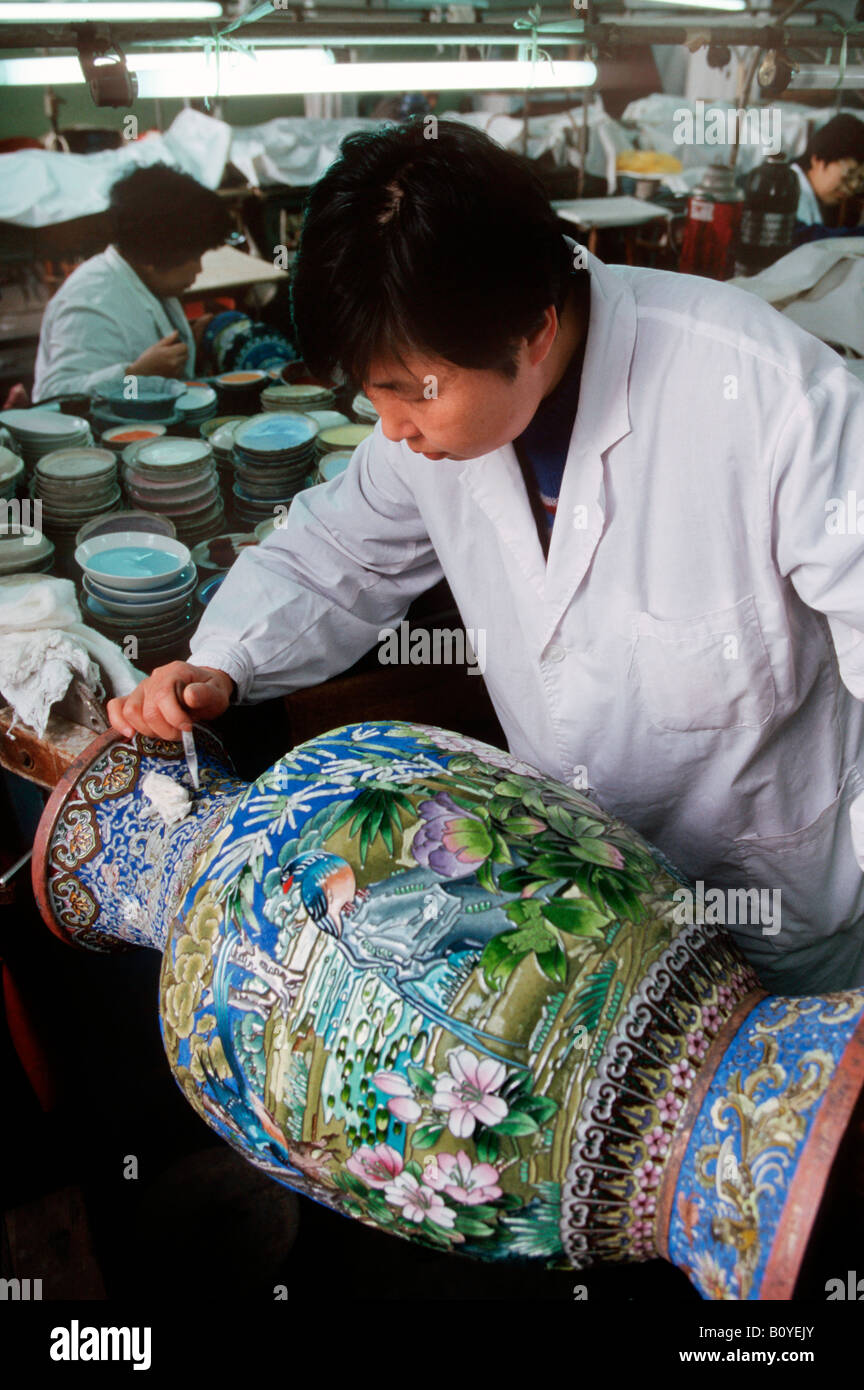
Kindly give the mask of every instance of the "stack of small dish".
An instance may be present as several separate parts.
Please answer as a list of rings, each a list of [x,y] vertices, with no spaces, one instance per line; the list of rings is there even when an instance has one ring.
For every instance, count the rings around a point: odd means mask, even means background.
[[[23,476],[25,467],[23,460],[6,447],[0,445],[0,498],[10,500],[16,495],[17,487]]]
[[[234,463],[233,451],[234,445],[234,435],[236,428],[247,420],[249,416],[221,416],[201,427],[202,437],[206,439],[212,449],[220,484],[221,494],[226,510],[233,509]],[[210,430],[211,425],[216,425],[215,429]]]
[[[290,384],[283,382],[266,386],[261,394],[261,406],[264,411],[304,411],[310,409],[328,409],[332,407],[335,399],[333,391],[326,387],[315,383],[300,383]]]
[[[352,400],[351,409],[357,421],[374,424],[379,417],[378,413],[371,401],[365,393],[359,391]]]
[[[197,382],[189,382],[183,395],[178,397],[175,406],[185,425],[192,426],[197,430],[201,424],[215,417],[218,409],[217,392],[208,384]]]
[[[326,455],[333,452],[351,452],[366,438],[372,433],[373,427],[369,424],[350,424],[321,430],[318,436],[316,448],[317,457],[319,461]]]
[[[54,544],[40,531],[28,525],[20,525],[10,520],[0,520],[0,576],[7,576],[19,573],[30,573],[45,572],[52,568],[55,550]]]
[[[112,451],[93,447],[79,447],[57,450],[43,456],[35,468],[31,481],[31,493],[35,502],[41,503],[41,526],[57,548],[59,561],[68,559],[74,547],[74,537],[84,522],[100,514],[117,510],[122,501],[118,478],[116,457]]]
[[[241,523],[251,529],[274,512],[274,508],[287,502],[305,486],[314,462],[314,448],[318,430],[317,424],[300,413],[287,412],[256,415],[235,429],[234,436],[234,510]]]
[[[328,482],[341,475],[347,469],[353,455],[353,450],[338,450],[322,455],[319,459],[315,474],[316,483]]]
[[[224,373],[217,377],[215,383],[219,393],[222,411],[227,414],[252,414],[260,409],[259,399],[262,387],[268,380],[267,373],[259,370],[238,370]]]
[[[135,663],[147,671],[186,652],[191,629],[197,621],[193,598],[198,581],[197,570],[186,545],[158,533],[118,532],[91,538],[77,548],[74,558],[84,572],[82,608],[86,621],[117,643],[131,636],[136,639]]]
[[[129,460],[124,463],[123,475],[129,501],[133,507],[155,511],[171,517],[176,526],[179,539],[191,546],[224,529],[224,508],[210,444],[203,440],[165,436],[164,438],[131,447]]]
[[[66,415],[51,409],[11,409],[0,413],[0,421],[8,430],[18,446],[18,451],[29,471],[47,454],[59,449],[75,448],[92,444],[92,435],[88,423],[83,417]]]

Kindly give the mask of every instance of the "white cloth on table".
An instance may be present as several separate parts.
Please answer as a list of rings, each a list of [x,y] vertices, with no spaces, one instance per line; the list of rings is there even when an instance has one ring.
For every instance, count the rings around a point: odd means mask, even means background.
[[[29,725],[40,736],[44,734],[52,705],[64,696],[74,675],[79,674],[93,694],[126,695],[133,690],[143,677],[114,643],[82,622],[73,582],[44,575],[24,575],[0,579],[0,692],[15,711],[15,721]]]
[[[767,301],[794,323],[826,342],[864,357],[864,315],[861,310],[864,293],[864,236],[818,239],[798,247],[757,275],[735,279],[731,283]]]

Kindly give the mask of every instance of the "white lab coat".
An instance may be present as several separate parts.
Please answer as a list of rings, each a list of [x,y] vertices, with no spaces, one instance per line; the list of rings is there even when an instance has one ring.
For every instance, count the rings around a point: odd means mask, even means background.
[[[177,298],[161,299],[151,292],[113,245],[74,270],[49,303],[44,314],[36,363],[33,398],[37,401],[61,394],[93,393],[99,386],[120,381],[140,354],[176,329],[189,350],[182,372],[184,377],[195,376],[195,339]]]
[[[796,220],[807,225],[821,225],[824,220],[821,208],[816,194],[806,173],[798,163],[792,163],[791,167],[794,171],[799,181],[799,200],[796,215]]]
[[[688,874],[707,883],[781,890],[781,929],[727,923],[771,986],[800,993],[864,983],[864,880],[852,843],[849,807],[864,790],[864,538],[855,527],[831,534],[832,500],[864,486],[864,390],[835,353],[753,296],[709,280],[637,267],[606,267],[590,255],[591,314],[580,399],[546,566],[512,444],[475,460],[432,462],[385,438],[379,422],[341,478],[299,496],[284,528],[241,555],[204,616],[192,644],[192,661],[229,672],[242,700],[257,700],[320,682],[357,660],[424,590],[446,574],[466,627],[486,630],[486,683],[513,753],[556,779],[588,781],[600,803],[640,830]]]

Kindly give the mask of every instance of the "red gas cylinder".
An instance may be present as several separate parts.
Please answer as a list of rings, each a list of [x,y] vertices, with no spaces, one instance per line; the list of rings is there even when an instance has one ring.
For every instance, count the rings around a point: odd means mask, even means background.
[[[734,258],[741,216],[743,194],[736,188],[732,170],[720,165],[710,165],[700,183],[692,192],[688,200],[687,217],[678,269],[683,273],[698,274],[721,280],[729,278],[733,274]]]

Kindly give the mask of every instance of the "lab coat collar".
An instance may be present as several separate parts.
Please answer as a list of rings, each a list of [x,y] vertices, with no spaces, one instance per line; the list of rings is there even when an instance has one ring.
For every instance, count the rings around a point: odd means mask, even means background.
[[[602,454],[631,430],[628,394],[630,370],[636,339],[636,302],[629,285],[586,250],[586,262],[591,278],[591,313],[582,374],[578,412],[571,437],[548,561],[543,556],[513,443],[468,463],[458,478],[492,522],[530,585],[547,604],[543,638],[544,644],[587,571],[603,529],[605,513]]]

